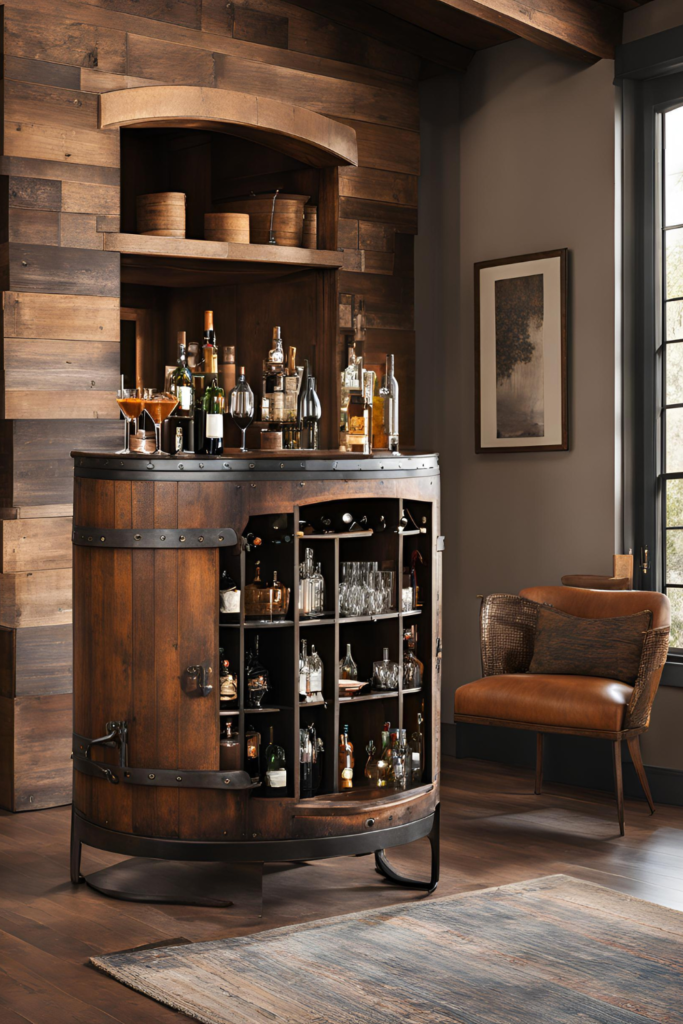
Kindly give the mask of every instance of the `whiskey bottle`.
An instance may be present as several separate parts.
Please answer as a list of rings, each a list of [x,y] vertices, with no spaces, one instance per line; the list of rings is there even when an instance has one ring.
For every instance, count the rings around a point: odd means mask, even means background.
[[[339,788],[340,790],[353,788],[353,777],[355,762],[353,750],[353,746],[348,737],[349,729],[348,725],[344,725],[342,733],[340,737],[339,756]]]
[[[417,656],[415,652],[417,640],[417,631],[415,626],[411,626],[411,628],[404,631],[404,640],[405,644],[403,660],[403,684],[405,689],[413,689],[420,688],[422,684],[424,665]]]
[[[229,660],[221,657],[219,669],[220,673],[220,704],[221,710],[226,710],[234,707],[238,700],[238,682],[237,677],[230,669],[230,665]]]
[[[241,765],[240,745],[239,739],[234,737],[232,731],[232,722],[228,718],[222,730],[222,735],[220,739],[220,753],[219,758],[220,770],[225,771],[235,771],[240,769]]]
[[[284,365],[285,359],[280,325],[273,328],[272,336],[273,345],[268,354],[268,362],[275,364],[279,364]]]
[[[320,448],[320,423],[322,416],[321,404],[316,389],[316,378],[309,375],[306,381],[306,388],[299,406],[299,414],[301,426],[301,449],[316,450]]]
[[[286,756],[284,748],[274,742],[274,729],[271,725],[269,735],[269,743],[266,749],[264,758],[265,764],[264,785],[272,789],[285,790],[287,785]]]

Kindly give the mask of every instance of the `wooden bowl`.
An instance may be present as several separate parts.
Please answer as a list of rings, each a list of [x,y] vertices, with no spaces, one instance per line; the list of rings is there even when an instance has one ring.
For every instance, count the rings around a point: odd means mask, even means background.
[[[206,240],[249,244],[250,240],[250,218],[248,213],[229,212],[221,213],[205,213],[204,218],[204,236]]]
[[[138,196],[136,200],[138,233],[148,235],[184,238],[186,227],[186,197],[185,193],[169,192],[163,192]]]

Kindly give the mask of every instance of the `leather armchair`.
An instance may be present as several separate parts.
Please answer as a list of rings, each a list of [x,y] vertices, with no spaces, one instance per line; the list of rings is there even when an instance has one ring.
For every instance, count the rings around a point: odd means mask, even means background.
[[[651,710],[668,652],[670,624],[669,598],[659,593],[639,591],[608,591],[549,586],[524,589],[518,595],[491,595],[483,601],[481,615],[482,678],[458,688],[455,697],[455,721],[531,730],[537,732],[535,793],[541,793],[544,733],[559,733],[605,738],[613,743],[615,788],[620,834],[624,835],[624,823],[621,745],[625,739],[652,814],[654,807],[641,756],[639,737],[649,726]],[[532,659],[538,608],[542,603],[587,619],[630,615],[646,609],[652,611],[652,625],[645,635],[638,676],[633,686],[613,679],[574,675],[531,674],[527,671]]]

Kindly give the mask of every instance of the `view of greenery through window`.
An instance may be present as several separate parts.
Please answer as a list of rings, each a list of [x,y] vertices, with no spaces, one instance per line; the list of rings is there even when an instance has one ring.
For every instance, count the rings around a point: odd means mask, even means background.
[[[671,647],[683,650],[683,105],[663,115],[663,172],[662,247],[664,284],[663,337],[665,342],[663,395],[664,407],[664,450],[662,460],[662,480],[665,491],[665,514],[666,518],[664,564],[665,589],[671,601],[672,609]]]

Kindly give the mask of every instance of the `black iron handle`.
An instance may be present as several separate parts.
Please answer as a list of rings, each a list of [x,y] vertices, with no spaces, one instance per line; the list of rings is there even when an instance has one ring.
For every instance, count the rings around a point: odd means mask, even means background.
[[[111,721],[106,723],[107,734],[103,736],[89,741],[84,752],[85,758],[89,757],[90,750],[93,746],[104,745],[112,747],[117,746],[119,749],[119,765],[124,768],[127,763],[127,738],[128,734],[127,723],[124,721]]]
[[[189,678],[196,682],[196,690],[199,696],[205,697],[211,694],[213,690],[213,684],[208,681],[208,677],[212,675],[212,669],[210,666],[198,665],[193,665],[188,667],[186,671]]]

